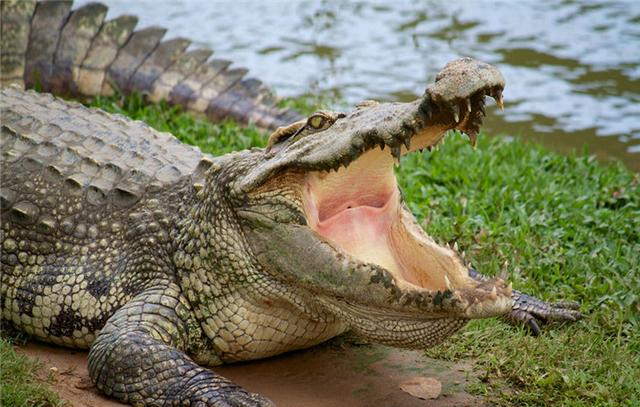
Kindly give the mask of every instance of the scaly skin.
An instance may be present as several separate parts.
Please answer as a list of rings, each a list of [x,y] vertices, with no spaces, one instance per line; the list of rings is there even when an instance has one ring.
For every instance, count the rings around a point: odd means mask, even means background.
[[[229,68],[230,61],[209,58],[213,51],[206,49],[186,50],[190,40],[179,38],[162,41],[166,30],[159,27],[149,27],[135,32],[136,16],[122,16],[110,21],[105,21],[107,7],[99,3],[91,3],[72,11],[72,1],[37,2],[33,0],[5,0],[0,4],[2,24],[0,85],[14,84],[24,88],[38,88],[58,94],[80,97],[100,95],[112,95],[116,90],[126,95],[134,91],[144,93],[151,102],[165,101],[183,106],[187,110],[216,122],[229,117],[241,123],[253,123],[259,127],[273,129],[299,119],[301,115],[291,110],[277,108],[277,101],[259,80],[244,77],[247,72],[244,68]]]

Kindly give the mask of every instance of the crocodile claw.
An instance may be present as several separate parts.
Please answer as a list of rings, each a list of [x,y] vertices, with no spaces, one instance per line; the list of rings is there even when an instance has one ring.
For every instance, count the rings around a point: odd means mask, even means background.
[[[493,97],[496,102],[497,106],[502,110],[504,110],[504,105],[502,93],[502,90],[498,88],[499,89],[495,89],[491,96]]]
[[[568,301],[562,301],[554,303],[549,303],[514,290],[512,296],[514,303],[512,311],[504,317],[513,324],[524,324],[530,331],[532,335],[537,336],[541,334],[541,330],[539,326],[539,320],[546,321],[565,321],[574,322],[584,317],[584,315],[578,311],[579,303]]]

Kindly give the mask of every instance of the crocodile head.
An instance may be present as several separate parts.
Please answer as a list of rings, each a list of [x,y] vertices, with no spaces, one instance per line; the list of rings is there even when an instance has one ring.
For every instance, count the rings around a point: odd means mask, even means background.
[[[320,112],[273,133],[266,149],[252,152],[254,163],[232,182],[233,195],[238,197],[238,214],[247,240],[260,266],[291,286],[306,290],[314,300],[343,320],[352,329],[372,339],[397,346],[420,347],[436,343],[461,327],[467,320],[504,314],[512,308],[511,287],[499,278],[480,282],[469,277],[467,268],[454,249],[438,244],[422,230],[405,204],[394,174],[394,164],[401,156],[438,144],[448,130],[457,129],[467,134],[474,145],[484,114],[484,97],[489,94],[501,105],[504,80],[500,72],[492,66],[466,57],[446,65],[420,99],[409,103],[362,102],[351,113]]]

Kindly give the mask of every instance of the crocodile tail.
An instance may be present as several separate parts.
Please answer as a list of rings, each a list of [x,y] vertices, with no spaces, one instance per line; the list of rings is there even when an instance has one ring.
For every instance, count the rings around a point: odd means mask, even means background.
[[[107,6],[100,3],[90,3],[72,11],[72,1],[4,0],[1,2],[0,81],[1,86],[14,84],[24,88],[34,88],[59,95],[80,97],[105,96],[120,92],[126,95],[136,91],[142,93],[152,102],[165,101],[204,116],[215,123],[229,117],[243,124],[252,123],[259,127],[273,129],[301,119],[298,112],[277,107],[278,100],[260,80],[245,77],[247,70],[243,68],[234,68],[229,61],[210,58],[212,51],[207,49],[188,49],[191,41],[181,38],[163,40],[166,30],[160,27],[149,27],[135,31],[137,17],[125,15],[106,22]]]

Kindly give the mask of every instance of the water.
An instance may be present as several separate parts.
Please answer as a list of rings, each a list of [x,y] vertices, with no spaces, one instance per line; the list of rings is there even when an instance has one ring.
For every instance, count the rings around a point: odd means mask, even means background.
[[[406,101],[418,96],[445,63],[461,56],[471,56],[497,65],[506,77],[505,110],[491,109],[484,129],[494,133],[505,133],[539,141],[562,152],[585,146],[605,161],[610,157],[621,159],[632,169],[640,172],[640,1],[613,2],[607,1],[572,2],[532,1],[405,1],[383,2],[289,1],[127,1],[105,1],[110,7],[110,17],[130,12],[141,17],[139,26],[160,25],[169,28],[168,37],[181,36],[194,40],[196,46],[212,47],[217,57],[231,59],[275,88],[279,95],[324,94],[345,100],[351,104],[363,99]]]

